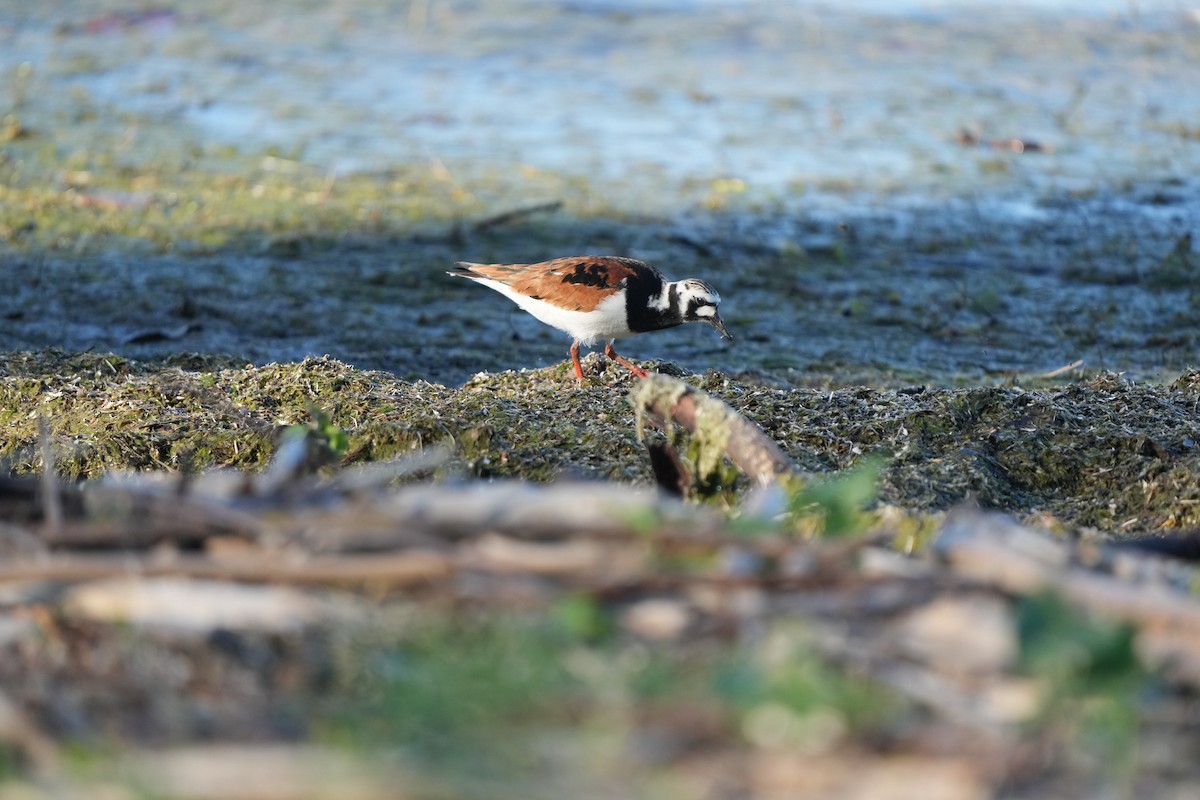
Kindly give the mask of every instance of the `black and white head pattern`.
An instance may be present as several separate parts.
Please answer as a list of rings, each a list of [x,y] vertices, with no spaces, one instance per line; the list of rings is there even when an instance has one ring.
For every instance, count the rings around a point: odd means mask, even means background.
[[[678,295],[678,307],[681,319],[686,322],[699,321],[709,322],[718,315],[718,310],[721,300],[720,295],[705,281],[697,279],[686,279],[676,283]]]
[[[672,282],[664,280],[656,271],[648,271],[643,281],[629,282],[629,319],[631,331],[638,332],[672,327],[689,322],[705,322],[713,326],[726,338],[731,338],[719,316],[718,308],[722,298],[713,287],[703,280],[692,278]]]

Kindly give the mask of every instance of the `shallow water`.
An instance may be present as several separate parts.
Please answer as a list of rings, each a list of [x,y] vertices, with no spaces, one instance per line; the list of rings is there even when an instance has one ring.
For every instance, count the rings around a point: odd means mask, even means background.
[[[737,179],[752,193],[820,205],[821,189],[950,193],[1001,188],[1034,192],[1091,189],[1124,181],[1193,175],[1200,167],[1200,146],[1179,132],[1200,118],[1200,63],[1200,25],[1177,2],[882,3],[683,2],[411,2],[403,14],[369,0],[321,5],[281,4],[245,9],[207,2],[125,19],[105,17],[104,4],[69,3],[5,14],[0,72],[11,73],[22,60],[49,74],[46,90],[171,119],[190,135],[252,149],[272,146],[329,170],[380,170],[391,164],[440,159],[457,171],[501,163],[583,175],[600,191],[627,191],[633,209],[646,199],[637,194],[721,178]],[[1054,150],[1024,156],[955,142],[961,130],[977,131],[984,141],[1019,139]]]

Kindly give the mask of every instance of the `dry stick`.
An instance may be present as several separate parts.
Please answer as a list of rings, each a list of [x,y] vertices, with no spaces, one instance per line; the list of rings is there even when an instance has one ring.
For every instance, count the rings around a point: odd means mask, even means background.
[[[1161,587],[1136,585],[1109,575],[1095,573],[1071,565],[1067,546],[1024,527],[1005,515],[960,509],[948,516],[933,550],[959,575],[1013,594],[1027,595],[1048,589],[1059,591],[1069,600],[1094,612],[1127,620],[1139,625],[1168,629],[1193,636],[1200,635],[1200,602],[1187,595]]]
[[[1083,359],[1078,359],[1070,363],[1043,373],[1037,377],[1046,379],[1053,378],[1083,366],[1085,362]]]
[[[436,552],[424,551],[404,553],[383,553],[360,556],[322,556],[291,559],[281,554],[245,556],[227,560],[191,555],[174,555],[170,557],[122,556],[111,554],[70,554],[0,562],[0,583],[34,581],[78,582],[116,578],[144,578],[170,576],[219,581],[244,581],[292,585],[368,585],[396,588],[440,582],[451,578],[460,568],[483,573],[541,575],[558,578],[571,585],[594,591],[619,591],[652,587],[662,590],[701,584],[735,587],[796,588],[828,585],[830,579],[827,575],[768,578],[700,574],[692,575],[602,577],[563,568],[544,559],[522,566],[512,562],[490,564],[478,558],[462,558]]]
[[[56,528],[43,530],[40,537],[45,544],[53,547],[84,548],[146,548],[166,542],[193,542],[224,535],[238,535],[253,539],[257,537],[262,527],[257,518],[225,509],[215,509],[213,513],[195,514],[185,506],[174,519],[152,509],[148,517],[117,520],[67,522]],[[232,520],[246,519],[245,524],[231,524]]]
[[[492,483],[423,485],[404,488],[384,499],[379,508],[395,517],[397,524],[423,529],[447,539],[474,538],[481,531],[498,531],[522,539],[559,539],[584,535],[603,536],[645,535],[647,521],[659,528],[667,527],[711,534],[723,528],[721,520],[709,510],[665,498],[659,494],[613,483],[564,483],[542,486],[516,481],[499,481]]]
[[[44,416],[38,415],[38,428],[39,442],[43,465],[42,482],[44,519],[46,530],[51,533],[56,532],[61,528],[63,520],[63,513],[56,472],[55,458],[47,422]]]
[[[800,590],[842,585],[845,579],[833,574],[769,577],[698,574],[654,575],[650,574],[606,576],[574,567],[567,569],[544,559],[522,565],[511,561],[493,564],[478,558],[462,558],[428,551],[408,553],[386,553],[361,556],[309,557],[293,561],[282,555],[240,557],[235,561],[188,555],[161,558],[104,554],[71,554],[0,563],[0,583],[34,581],[81,582],[120,578],[180,577],[217,581],[240,581],[289,585],[366,585],[396,589],[448,581],[462,569],[485,574],[538,575],[557,579],[561,585],[605,595],[621,595],[629,592],[674,591],[701,585],[731,588],[744,587],[774,590]]]
[[[674,378],[659,374],[651,374],[632,391],[630,399],[637,410],[650,410],[649,420],[657,427],[665,431],[670,421],[676,422],[692,433],[725,435],[724,450],[732,462],[759,485],[769,485],[780,477],[798,473],[794,463],[762,429],[721,401]]]
[[[40,533],[47,545],[63,547],[147,547],[165,541],[195,541],[215,536],[235,533],[251,538],[259,536],[265,527],[261,514],[229,506],[232,500],[177,495],[171,488],[149,482],[141,484],[129,482],[117,483],[99,482],[87,489],[87,518],[62,521],[56,526],[48,526]]]
[[[654,523],[653,541],[659,545],[710,549],[732,544],[770,553],[787,546],[784,541],[763,537],[750,542],[728,534],[721,519],[709,510],[631,487],[598,483],[563,483],[539,487],[514,480],[485,484],[412,485],[393,492],[362,494],[331,509],[285,500],[265,500],[252,507],[239,507],[240,498],[180,497],[159,485],[98,485],[88,490],[95,519],[66,521],[57,532],[41,534],[46,543],[60,547],[110,547],[143,548],[166,541],[194,541],[234,533],[256,541],[268,532],[300,536],[299,541],[328,553],[360,549],[377,551],[407,548],[433,537],[444,542],[474,538],[486,530],[525,540],[638,540],[647,538],[647,521]]]
[[[497,214],[483,219],[475,223],[472,229],[476,232],[481,232],[505,224],[536,213],[556,211],[563,206],[562,201],[552,201],[527,207],[515,209]]]
[[[88,555],[80,554],[56,555],[23,561],[11,560],[0,562],[0,582],[35,580],[64,581],[92,580],[117,577],[179,576],[217,580],[239,580],[291,584],[382,584],[392,586],[404,586],[440,580],[452,574],[455,564],[449,556],[431,552],[410,552],[361,556],[311,557],[293,559],[284,554],[241,556],[235,561],[188,555],[160,557],[119,556],[110,554]]]
[[[89,518],[68,520],[40,534],[47,545],[62,547],[148,547],[166,541],[196,541],[231,533],[255,540],[269,530],[312,528],[313,504],[323,507],[330,500],[353,492],[367,493],[398,477],[441,465],[449,459],[446,448],[433,448],[401,458],[345,470],[332,479],[295,478],[293,464],[269,469],[267,474],[244,476],[251,498],[230,494],[181,493],[183,488],[200,489],[208,478],[204,475],[188,476],[188,482],[168,485],[136,475],[119,481],[98,481],[87,488]],[[350,516],[345,526],[353,533],[362,524],[358,517]],[[296,492],[279,495],[285,482],[293,481]],[[396,545],[411,545],[411,537],[396,536]],[[390,528],[395,516],[378,514]]]
[[[365,464],[357,464],[339,470],[328,482],[330,488],[341,492],[374,490],[383,488],[395,479],[412,475],[419,472],[430,471],[449,463],[453,455],[452,449],[443,445],[435,445],[417,450],[397,458]]]

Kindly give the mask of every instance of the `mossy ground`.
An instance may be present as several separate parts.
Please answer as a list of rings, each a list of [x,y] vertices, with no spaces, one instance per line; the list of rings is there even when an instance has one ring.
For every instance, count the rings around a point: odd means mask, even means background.
[[[260,468],[269,460],[284,426],[307,423],[317,409],[348,434],[344,464],[392,458],[422,447],[448,445],[455,455],[446,471],[479,478],[508,477],[544,482],[565,476],[647,483],[651,473],[627,397],[628,373],[596,356],[587,360],[592,375],[578,386],[566,364],[530,372],[480,373],[460,388],[401,380],[387,373],[358,370],[331,358],[310,358],[298,363],[236,366],[221,358],[182,355],[163,362],[140,362],[109,355],[42,352],[9,355],[0,374],[0,421],[7,432],[0,455],[17,472],[38,470],[37,417],[46,418],[64,476],[91,479],[113,469]],[[1169,386],[1134,383],[1111,373],[1056,387],[902,388],[802,389],[764,386],[715,372],[687,377],[764,428],[803,470],[815,473],[839,472],[872,455],[886,459],[880,499],[914,512],[937,512],[968,499],[1022,516],[1034,515],[1114,535],[1200,526],[1200,426],[1196,372],[1185,373]]]

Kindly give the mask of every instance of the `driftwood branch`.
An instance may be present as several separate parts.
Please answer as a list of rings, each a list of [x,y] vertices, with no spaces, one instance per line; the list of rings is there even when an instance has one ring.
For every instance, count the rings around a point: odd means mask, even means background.
[[[93,513],[87,517],[44,528],[40,536],[46,545],[56,547],[147,547],[163,542],[182,542],[201,541],[213,536],[235,534],[255,539],[263,528],[262,519],[257,515],[211,500],[159,491],[139,491],[104,489],[103,494],[107,513]]]
[[[305,556],[293,554],[257,553],[238,556],[236,560],[184,554],[161,555],[91,554],[74,553],[0,562],[0,583],[31,580],[54,581],[82,581],[118,577],[178,576],[216,580],[249,581],[288,584],[367,584],[397,587],[439,580],[450,574],[453,568],[452,558],[433,552],[405,552],[356,556]]]
[[[959,574],[1011,593],[1025,595],[1044,590],[1058,590],[1069,600],[1095,612],[1145,625],[1186,628],[1200,633],[1200,604],[1190,597],[1162,588],[1140,586],[1109,575],[1070,565],[1069,546],[1021,525],[1006,515],[959,509],[948,519],[934,548]]]
[[[720,518],[709,510],[665,497],[657,493],[613,483],[561,483],[547,486],[512,481],[508,482],[413,486],[399,491],[385,501],[388,511],[408,524],[452,538],[478,535],[482,531],[499,532],[525,539],[570,538],[581,535],[610,536],[642,535],[648,526],[656,531],[685,531],[694,535],[716,532],[724,527]]]
[[[797,473],[795,465],[776,443],[759,427],[721,401],[677,379],[659,374],[652,374],[637,385],[631,393],[630,400],[636,410],[657,427],[665,431],[671,423],[676,423],[702,440],[702,447],[719,446],[734,464],[760,486],[775,482],[779,477]]]

